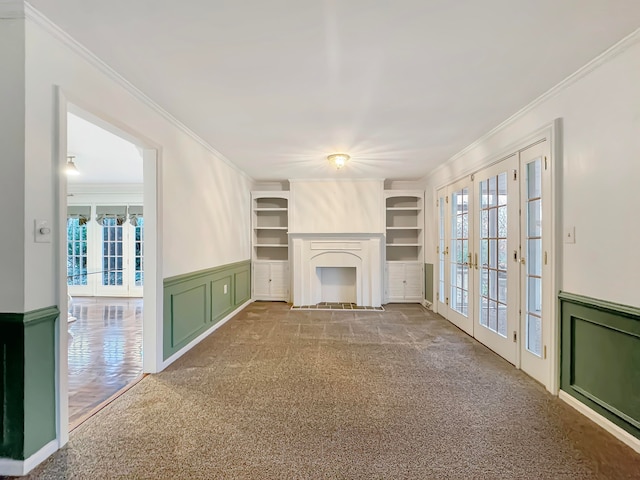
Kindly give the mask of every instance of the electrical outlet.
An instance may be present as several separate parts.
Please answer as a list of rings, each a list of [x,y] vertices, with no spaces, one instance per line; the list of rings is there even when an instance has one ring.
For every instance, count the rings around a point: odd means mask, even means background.
[[[227,294],[228,290],[228,287],[226,283],[223,287],[223,293],[226,294]]]

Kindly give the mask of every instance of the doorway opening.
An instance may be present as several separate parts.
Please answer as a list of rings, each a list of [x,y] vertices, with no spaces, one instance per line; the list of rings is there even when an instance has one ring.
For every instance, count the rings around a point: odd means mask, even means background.
[[[143,150],[132,142],[92,122],[77,108],[67,110],[66,284],[68,293],[67,342],[68,428],[73,429],[141,378],[143,373],[143,338],[145,255],[145,219]]]
[[[437,312],[552,391],[556,388],[556,321],[554,311],[554,213],[550,136],[546,136],[516,151],[467,177],[437,191],[438,237],[438,289],[436,297]]]

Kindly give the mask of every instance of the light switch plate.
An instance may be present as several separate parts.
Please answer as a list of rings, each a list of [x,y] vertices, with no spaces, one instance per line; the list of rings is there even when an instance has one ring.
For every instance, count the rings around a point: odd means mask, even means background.
[[[48,220],[36,219],[34,222],[34,241],[37,243],[51,243],[51,239],[52,235],[51,228]]]
[[[572,227],[566,227],[564,233],[564,243],[568,243],[571,244],[575,243],[575,226],[570,226]]]

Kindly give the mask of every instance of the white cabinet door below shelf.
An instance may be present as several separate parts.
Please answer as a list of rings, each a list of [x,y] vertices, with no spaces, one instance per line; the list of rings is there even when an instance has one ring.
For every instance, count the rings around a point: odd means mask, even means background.
[[[288,286],[289,282],[288,277],[288,266],[286,262],[271,263],[271,297],[275,299],[287,300],[288,292]]]
[[[388,302],[421,302],[423,297],[423,268],[421,263],[413,262],[403,263],[405,262],[388,262],[386,270],[386,296]]]
[[[404,264],[400,263],[387,263],[387,296],[389,301],[401,301],[404,296]]]
[[[254,298],[259,299],[267,299],[270,295],[270,263],[254,263],[253,268],[253,276]]]
[[[289,277],[288,262],[275,261],[271,262],[258,261],[253,263],[253,298],[256,300],[288,300],[289,288]]]
[[[404,270],[405,288],[404,297],[405,295],[405,300],[410,300],[421,301],[423,294],[423,265],[416,263],[407,263]]]

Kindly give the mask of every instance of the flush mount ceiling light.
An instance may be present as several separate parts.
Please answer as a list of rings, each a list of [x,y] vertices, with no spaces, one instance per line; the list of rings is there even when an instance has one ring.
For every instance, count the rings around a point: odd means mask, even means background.
[[[79,175],[80,172],[78,170],[74,162],[75,156],[71,155],[70,155],[68,156],[67,157],[67,162],[65,171],[67,175]]]
[[[336,169],[340,169],[349,161],[350,157],[348,154],[340,153],[335,153],[337,154],[332,154],[327,157],[328,161],[333,165],[334,165]]]

